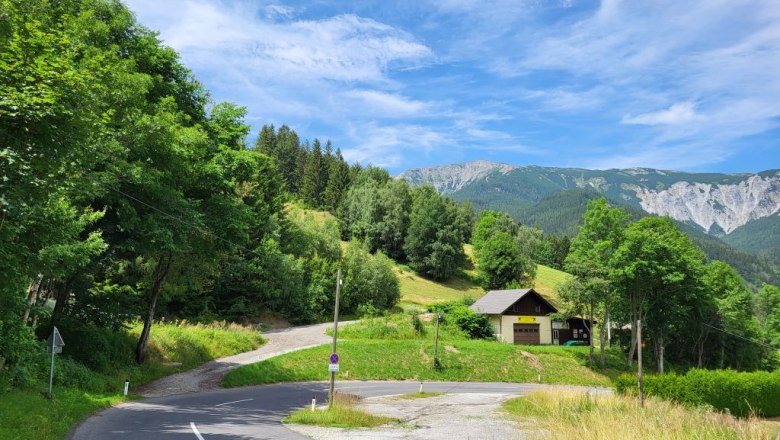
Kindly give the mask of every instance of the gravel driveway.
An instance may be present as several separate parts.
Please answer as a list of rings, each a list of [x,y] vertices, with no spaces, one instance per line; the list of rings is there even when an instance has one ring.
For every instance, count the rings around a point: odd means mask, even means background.
[[[132,391],[146,398],[167,396],[186,393],[192,393],[221,387],[222,380],[229,371],[243,365],[253,363],[286,353],[311,347],[331,342],[332,338],[325,335],[326,328],[332,327],[331,323],[272,330],[262,333],[267,340],[266,344],[256,350],[214,360],[192,370],[165,377]],[[340,326],[347,323],[341,321]]]

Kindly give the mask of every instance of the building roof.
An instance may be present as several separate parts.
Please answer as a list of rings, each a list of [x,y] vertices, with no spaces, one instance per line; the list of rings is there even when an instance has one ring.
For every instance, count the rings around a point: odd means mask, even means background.
[[[488,292],[469,307],[476,312],[484,314],[502,314],[516,302],[525,296],[530,293],[537,296],[550,306],[556,313],[558,310],[537,292],[532,289],[509,289],[505,290],[493,290]]]

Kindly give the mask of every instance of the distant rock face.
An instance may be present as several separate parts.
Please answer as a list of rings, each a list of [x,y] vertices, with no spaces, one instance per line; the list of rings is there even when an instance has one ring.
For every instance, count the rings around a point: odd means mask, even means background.
[[[490,192],[493,196],[507,188],[512,191],[511,182],[523,182],[515,186],[527,189],[539,181],[538,197],[544,197],[555,192],[573,188],[592,190],[655,215],[669,216],[678,221],[698,226],[709,233],[717,235],[728,234],[752,221],[767,217],[780,212],[780,170],[769,171],[758,174],[719,174],[713,173],[699,174],[641,168],[617,170],[590,170],[566,168],[550,168],[530,166],[519,167],[486,161],[473,162],[405,171],[398,176],[414,185],[430,184],[441,193],[456,196],[461,189],[472,184],[480,184],[482,190],[475,194]],[[524,194],[508,193],[501,200],[504,205],[512,203]],[[491,179],[500,180],[511,185],[494,185]],[[539,199],[529,200],[535,204]]]
[[[433,167],[406,171],[400,174],[397,178],[406,180],[415,185],[423,185],[428,184],[433,186],[439,193],[446,194],[450,194],[459,190],[469,183],[483,178],[494,172],[498,172],[505,174],[519,167],[487,161],[474,161],[467,163]]]
[[[635,191],[643,209],[649,213],[659,215],[667,215],[679,221],[696,223],[708,232],[715,224],[727,234],[751,221],[768,216],[780,211],[780,177],[764,178],[754,175],[741,182],[729,185],[721,184],[716,185],[701,183],[678,182],[663,191],[655,191],[634,185],[631,189]]]

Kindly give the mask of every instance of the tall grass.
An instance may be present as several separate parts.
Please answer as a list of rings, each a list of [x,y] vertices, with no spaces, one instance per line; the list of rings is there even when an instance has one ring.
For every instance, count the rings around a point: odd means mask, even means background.
[[[644,409],[639,407],[636,400],[622,396],[592,395],[587,393],[559,391],[555,392],[539,391],[526,396],[508,401],[503,404],[503,409],[525,425],[530,423],[547,433],[545,438],[574,438],[610,440],[630,439],[634,440],[695,439],[707,440],[746,439],[774,439],[767,426],[756,418],[740,419],[702,407],[690,408],[666,401],[652,399],[646,400]]]

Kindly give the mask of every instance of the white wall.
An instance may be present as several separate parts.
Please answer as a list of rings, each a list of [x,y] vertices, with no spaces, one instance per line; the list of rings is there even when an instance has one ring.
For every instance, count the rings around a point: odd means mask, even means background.
[[[490,322],[493,324],[497,334],[496,338],[500,341],[512,344],[514,343],[514,339],[513,324],[519,323],[519,317],[507,315],[502,316],[496,315],[489,315]],[[535,320],[539,327],[540,344],[552,344],[552,321],[549,317],[543,316],[534,316]]]

